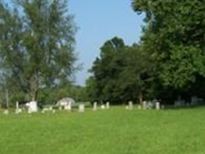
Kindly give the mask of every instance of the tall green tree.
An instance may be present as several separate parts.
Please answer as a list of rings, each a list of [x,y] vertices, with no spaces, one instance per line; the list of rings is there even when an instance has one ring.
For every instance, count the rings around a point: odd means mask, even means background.
[[[101,48],[101,52],[100,57],[96,59],[92,68],[91,72],[92,72],[94,76],[89,80],[92,85],[95,85],[95,89],[93,89],[93,94],[90,95],[95,95],[98,101],[105,101],[112,100],[113,102],[117,102],[120,98],[118,94],[116,94],[117,90],[116,92],[117,87],[116,82],[119,77],[120,70],[122,65],[123,65],[122,59],[118,58],[119,53],[124,52],[125,46],[125,45],[122,39],[117,37],[114,37],[113,39],[106,41],[102,47]],[[95,83],[92,82],[94,81]]]
[[[1,21],[1,25],[5,30],[1,31],[3,38],[1,38],[1,47],[0,52],[2,60],[1,61],[1,70],[5,75],[5,81],[13,85],[15,88],[20,90],[29,95],[30,99],[36,100],[39,92],[42,88],[54,87],[71,81],[71,76],[74,70],[74,63],[76,59],[74,52],[74,45],[75,41],[74,37],[76,30],[73,20],[73,16],[69,14],[68,5],[68,0],[55,0],[51,1],[47,0],[44,1],[40,0],[21,0],[13,3],[14,8],[14,12],[11,7],[6,7],[2,4],[12,21],[8,21],[8,16],[2,16]]]
[[[113,39],[106,41],[104,45],[101,48],[101,52],[100,57],[96,59],[92,68],[93,77],[92,75],[87,83],[87,88],[90,96],[92,100],[105,101],[109,101],[117,104],[124,103],[130,100],[142,103],[144,97],[148,97],[148,93],[147,89],[149,86],[149,84],[152,80],[152,75],[154,63],[150,57],[146,52],[143,52],[142,47],[138,45],[129,46],[125,45],[122,39],[115,37]]]
[[[19,87],[24,87],[25,83],[20,76],[19,73],[23,71],[22,68],[23,66],[24,54],[21,48],[23,48],[22,40],[21,35],[23,31],[23,23],[22,23],[20,18],[18,15],[18,11],[13,9],[4,3],[4,1],[0,1],[0,63],[1,73],[0,75],[1,79],[0,83],[1,87],[1,98],[5,98],[5,92],[7,91],[9,94],[14,93],[16,94],[20,89]],[[19,80],[19,82],[15,82],[15,80]],[[26,92],[26,89],[21,90]],[[5,102],[5,99],[0,100]]]
[[[135,46],[128,47],[121,57],[124,61],[124,66],[121,71],[119,77],[120,75],[119,81],[117,84],[119,89],[121,89],[122,93],[121,95],[124,95],[131,100],[138,101],[141,105],[143,101],[145,99],[149,99],[152,95],[150,90],[152,88],[150,84],[153,80],[155,65],[155,63],[151,57],[151,56],[144,52],[143,47],[139,45],[133,45]]]
[[[136,12],[145,14],[145,19],[146,25],[144,28],[144,33],[142,37],[143,46],[145,46],[145,52],[151,53],[149,55],[154,55],[157,63],[157,80],[163,84],[158,87],[163,87],[163,89],[174,89],[179,92],[186,92],[192,89],[198,82],[197,80],[205,77],[204,75],[205,65],[205,48],[204,44],[205,40],[205,29],[204,31],[205,21],[204,19],[205,15],[204,13],[205,9],[205,2],[198,0],[169,1],[159,0],[154,1],[138,0],[133,0],[132,2],[133,8]]]

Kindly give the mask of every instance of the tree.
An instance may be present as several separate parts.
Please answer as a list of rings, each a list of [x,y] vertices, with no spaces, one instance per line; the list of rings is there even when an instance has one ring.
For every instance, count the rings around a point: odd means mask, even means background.
[[[47,0],[43,1],[39,0],[22,0],[17,3],[13,3],[15,9],[12,10],[11,7],[6,7],[2,4],[1,4],[9,15],[2,16],[2,22],[1,26],[4,28],[1,32],[2,36],[0,41],[2,45],[0,50],[1,58],[1,70],[5,76],[5,82],[9,83],[17,89],[22,91],[30,96],[31,99],[36,100],[40,89],[49,88],[57,86],[71,81],[71,76],[74,70],[74,64],[76,57],[73,51],[75,42],[74,35],[76,31],[72,16],[68,13],[68,5],[66,0],[55,0],[51,1]]]
[[[125,45],[122,39],[115,37],[113,39],[106,41],[101,49],[101,53],[100,58],[97,58],[93,66],[91,71],[93,74],[87,82],[87,89],[90,96],[92,100],[103,101],[110,101],[113,103],[118,104],[126,102],[131,100],[142,103],[143,97],[148,97],[147,93],[148,93],[147,89],[149,84],[152,80],[152,76],[154,63],[150,57],[146,52],[143,52],[142,47],[138,45],[128,46]]]
[[[138,100],[138,101],[141,105],[142,103],[145,98],[149,98],[151,95],[150,91],[147,89],[151,89],[150,84],[153,80],[155,64],[153,60],[150,55],[147,54],[140,45],[129,47],[126,50],[121,57],[124,59],[124,66],[119,76],[120,76],[119,81],[117,84],[119,89],[121,89],[122,93],[121,95],[128,95],[124,97],[131,100]]]
[[[20,90],[19,89],[19,85],[23,85],[24,84],[23,79],[21,82],[19,77],[18,72],[22,71],[22,63],[24,59],[23,53],[19,50],[22,46],[21,38],[20,37],[22,33],[23,24],[20,21],[17,10],[13,10],[7,5],[1,1],[0,4],[0,64],[1,72],[0,76],[1,80],[0,82],[1,88],[1,93],[2,97],[0,98],[5,98],[5,91],[10,94],[11,93],[15,93]],[[18,82],[14,82],[14,77],[20,81]],[[4,102],[5,102],[5,99],[0,100]],[[12,72],[10,68],[14,69],[13,70]]]
[[[144,28],[144,34],[142,37],[142,43],[146,52],[150,54],[155,56],[157,66],[156,73],[156,80],[163,84],[156,86],[165,89],[169,89],[172,94],[174,89],[178,94],[186,92],[192,91],[194,85],[198,83],[198,79],[204,78],[205,62],[205,48],[204,44],[205,38],[205,32],[204,28],[205,24],[204,20],[205,14],[204,15],[205,8],[204,1],[195,0],[191,0],[177,1],[176,0],[170,1],[158,0],[154,1],[138,0],[133,0],[132,3],[133,8],[136,12],[145,14],[145,19],[146,25]]]
[[[92,93],[90,93],[90,95],[95,97],[91,99],[95,99],[98,101],[106,101],[111,100],[114,102],[118,102],[120,98],[118,94],[115,94],[116,92],[117,87],[116,82],[119,76],[120,71],[122,64],[123,66],[122,60],[124,59],[119,59],[118,57],[119,53],[124,52],[125,45],[122,39],[118,38],[119,37],[114,37],[113,39],[106,41],[102,47],[101,46],[101,51],[100,58],[97,58],[91,70],[92,74],[93,72],[93,77],[90,78],[88,87],[91,87],[96,89],[92,89]]]

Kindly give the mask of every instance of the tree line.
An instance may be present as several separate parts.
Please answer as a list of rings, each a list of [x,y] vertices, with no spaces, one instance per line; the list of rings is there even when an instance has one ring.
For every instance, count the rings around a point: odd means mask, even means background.
[[[180,96],[189,101],[191,96],[197,96],[205,99],[205,28],[205,2],[198,0],[184,0],[180,1],[174,0],[170,1],[162,0],[149,1],[145,0],[132,0],[132,7],[135,12],[139,14],[144,14],[145,18],[144,19],[145,25],[143,28],[143,34],[139,43],[129,46],[125,45],[121,38],[115,37],[105,42],[101,49],[101,54],[95,61],[91,70],[92,75],[87,81],[87,91],[89,96],[92,100],[103,101],[110,101],[117,104],[126,102],[129,100],[142,103],[143,100],[148,99],[159,99],[165,103],[172,103]]]
[[[191,96],[197,96],[205,99],[205,57],[205,2],[198,0],[184,0],[180,1],[174,0],[170,1],[164,0],[146,1],[148,0],[132,0],[132,9],[138,14],[144,14],[144,22],[143,33],[139,42],[132,45],[126,45],[122,38],[114,37],[106,41],[100,49],[101,51],[100,55],[94,62],[90,72],[92,74],[84,87],[80,86],[76,86],[73,82],[73,75],[77,69],[75,65],[77,57],[74,51],[76,27],[73,16],[69,11],[68,0],[10,0],[9,3],[5,0],[0,0],[0,101],[4,103],[8,102],[36,100],[46,103],[52,103],[65,96],[70,96],[79,101],[95,101],[102,102],[109,101],[115,104],[121,104],[131,100],[140,103],[144,100],[159,99],[165,103],[172,103],[180,96],[185,99],[189,100]]]

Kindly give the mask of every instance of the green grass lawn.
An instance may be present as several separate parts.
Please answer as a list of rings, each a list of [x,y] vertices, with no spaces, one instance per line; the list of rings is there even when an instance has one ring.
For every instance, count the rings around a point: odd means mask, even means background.
[[[110,110],[92,112],[94,111],[88,111],[84,113],[79,113],[75,112],[71,113],[62,112],[64,113],[31,114],[33,115],[25,114],[16,115],[14,114],[6,115],[0,114],[0,154],[205,154],[205,108],[204,108],[169,110],[159,111],[150,110],[146,111],[140,111],[136,109],[132,111],[128,111],[123,108],[118,107]]]

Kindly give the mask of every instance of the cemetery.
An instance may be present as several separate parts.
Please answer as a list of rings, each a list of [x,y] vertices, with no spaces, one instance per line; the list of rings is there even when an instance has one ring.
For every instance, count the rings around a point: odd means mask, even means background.
[[[162,154],[166,153],[170,154],[174,153],[178,154],[191,152],[198,154],[205,150],[204,145],[204,133],[205,123],[203,119],[204,107],[196,106],[189,106],[184,109],[185,100],[176,100],[177,103],[171,108],[163,108],[159,101],[155,100],[152,101],[144,100],[142,105],[133,103],[133,101],[129,101],[124,105],[114,106],[108,101],[103,104],[100,102],[94,102],[89,105],[82,102],[76,102],[72,97],[64,97],[58,101],[53,105],[47,105],[42,108],[38,108],[38,103],[34,101],[28,102],[23,105],[16,102],[15,109],[6,110],[2,108],[0,111],[0,153],[9,154],[21,154],[34,153],[57,154],[71,153],[76,154],[80,153],[103,154],[105,153],[116,154],[135,153],[136,154],[146,153],[153,154],[157,153]],[[193,96],[191,104],[194,104],[199,99]],[[183,108],[177,109],[181,105]],[[203,137],[196,138],[198,135]]]
[[[166,110],[147,109],[147,110],[138,109],[136,105],[132,105],[130,101],[128,105],[129,109],[127,110],[122,106],[111,106],[109,110],[105,109],[101,109],[100,105],[87,108],[81,105],[72,112],[64,110],[60,110],[53,113],[49,111],[33,113],[22,112],[17,115],[13,111],[5,115],[1,110],[0,117],[0,153],[5,154],[34,154],[38,153],[53,154],[63,154],[68,153],[79,154],[83,153],[98,154],[110,153],[111,154],[118,154],[133,153],[137,154],[146,153],[153,154],[157,153],[162,154],[166,153],[170,154],[193,153],[200,154],[205,150],[204,141],[204,133],[205,123],[203,119],[204,107],[198,108],[181,109],[177,110],[170,109]]]
[[[0,154],[205,154],[205,122],[204,118],[205,112],[205,1],[195,0],[178,1],[152,0],[105,0],[101,1],[71,0],[0,0]]]

